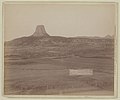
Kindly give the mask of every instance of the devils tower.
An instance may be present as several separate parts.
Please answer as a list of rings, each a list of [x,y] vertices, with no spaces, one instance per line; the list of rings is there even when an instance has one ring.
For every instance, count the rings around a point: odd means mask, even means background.
[[[37,25],[36,29],[32,36],[39,37],[45,37],[49,36],[45,30],[44,25]]]

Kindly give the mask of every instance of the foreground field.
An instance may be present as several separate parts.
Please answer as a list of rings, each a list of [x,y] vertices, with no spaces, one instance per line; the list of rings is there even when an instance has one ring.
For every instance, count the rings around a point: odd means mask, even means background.
[[[69,56],[71,57],[61,58],[49,58],[51,57],[46,58],[20,59],[12,60],[10,59],[6,60],[5,65],[5,94],[20,95],[47,95],[113,95],[114,91],[114,67],[113,59],[109,58],[95,58],[85,57]],[[69,73],[69,69],[82,69],[84,68],[88,68],[93,70],[93,75],[86,75],[70,76]]]

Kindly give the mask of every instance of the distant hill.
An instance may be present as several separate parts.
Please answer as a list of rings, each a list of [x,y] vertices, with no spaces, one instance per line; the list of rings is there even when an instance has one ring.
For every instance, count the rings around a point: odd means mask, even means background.
[[[5,57],[12,57],[15,59],[14,57],[22,58],[47,57],[52,57],[56,58],[59,57],[63,57],[63,56],[67,57],[72,55],[82,57],[113,57],[114,51],[114,39],[109,36],[101,38],[97,37],[68,37],[54,36],[50,36],[45,30],[44,26],[42,25],[38,25],[35,32],[31,35],[32,36],[18,38],[10,41],[5,42]]]
[[[114,37],[115,36],[107,35],[104,37],[108,39],[113,39]]]
[[[90,37],[86,36],[76,37],[68,37],[54,36],[50,36],[46,31],[44,27],[44,25],[38,25],[36,28],[35,32],[30,36],[26,37],[17,38],[13,40],[5,42],[5,47],[6,45],[9,46],[22,46],[20,47],[25,46],[38,46],[43,45],[43,46],[47,45],[45,46],[52,45],[61,45],[59,44],[63,45],[68,44],[72,44],[76,43],[74,44],[83,43],[91,43],[95,42],[96,43],[104,41],[102,40],[107,41],[112,41],[111,38],[112,40],[111,36],[107,35],[105,38],[99,37]],[[111,40],[106,40],[106,39],[110,39]]]

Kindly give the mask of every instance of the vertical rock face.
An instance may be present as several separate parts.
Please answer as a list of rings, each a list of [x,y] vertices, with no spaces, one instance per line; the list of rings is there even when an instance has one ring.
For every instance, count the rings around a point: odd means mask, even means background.
[[[49,36],[45,30],[44,25],[37,25],[35,32],[34,31],[33,36],[38,37],[45,37]]]

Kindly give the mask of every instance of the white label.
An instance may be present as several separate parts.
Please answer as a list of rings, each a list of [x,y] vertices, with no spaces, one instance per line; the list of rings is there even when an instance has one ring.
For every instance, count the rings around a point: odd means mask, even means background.
[[[72,75],[70,76],[75,75],[93,75],[93,69],[69,69],[69,75]]]

